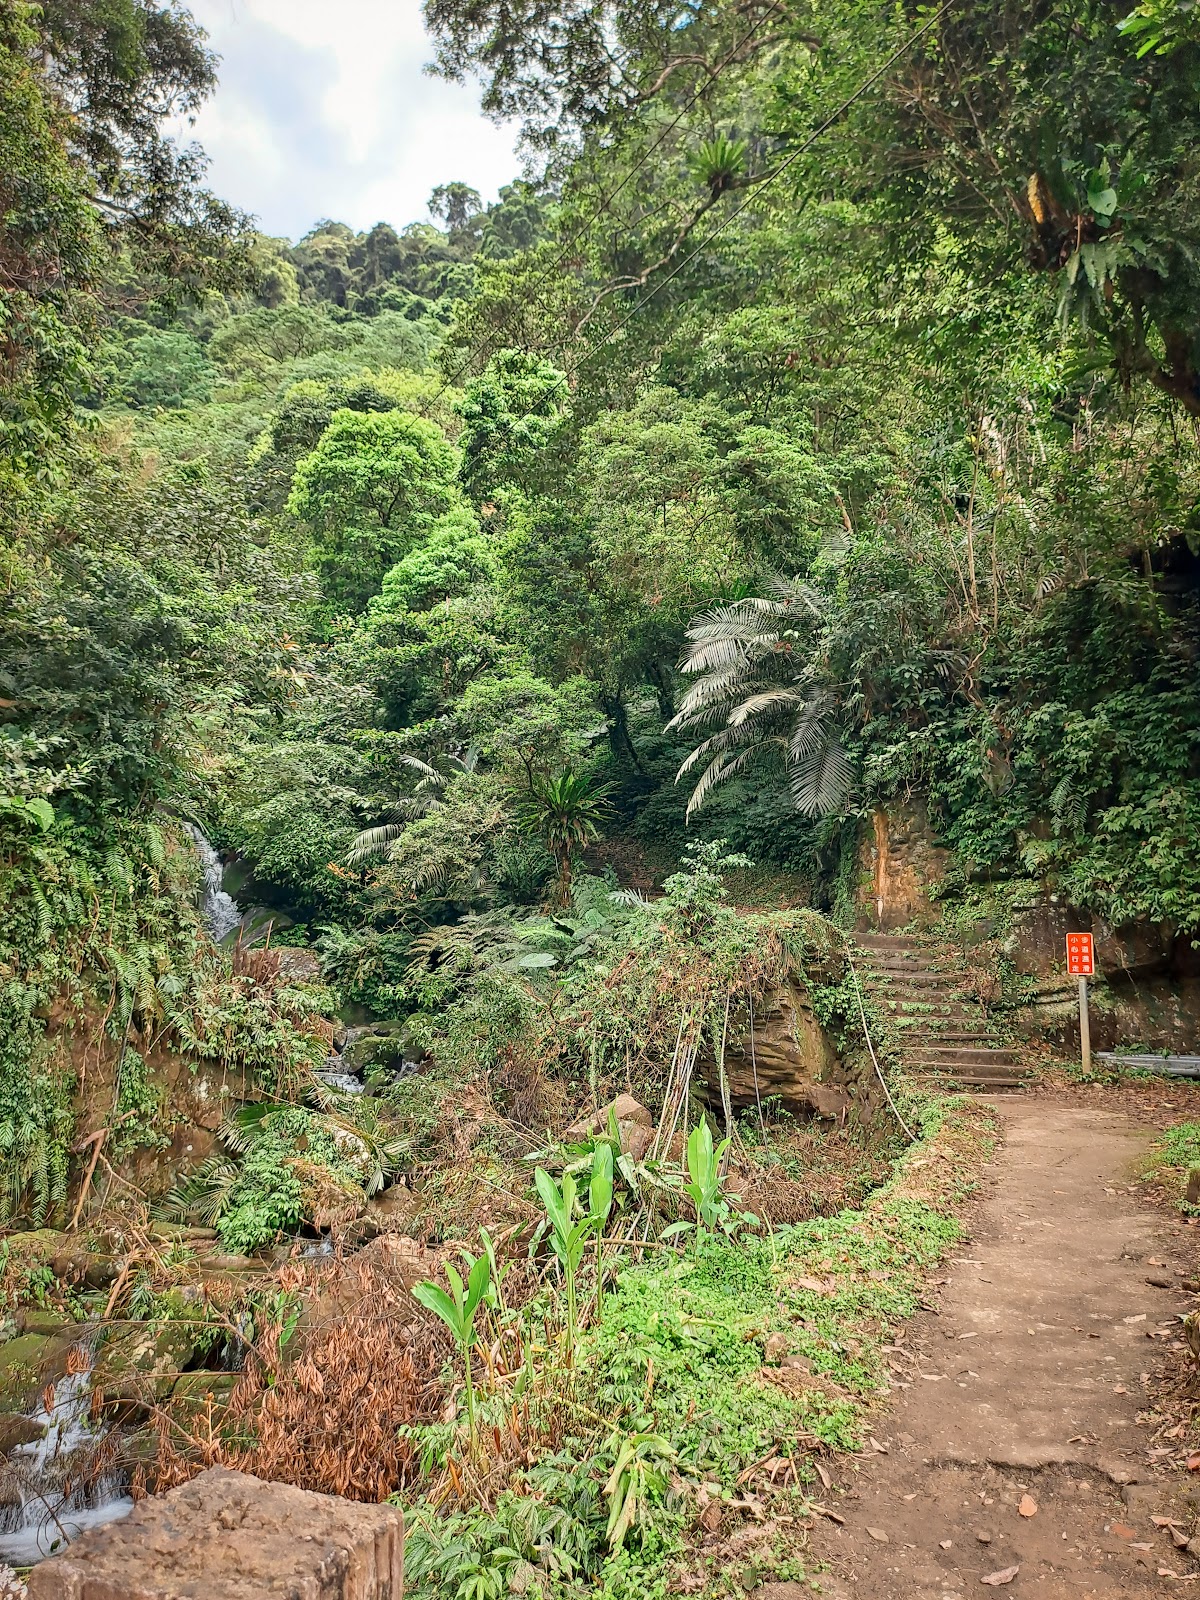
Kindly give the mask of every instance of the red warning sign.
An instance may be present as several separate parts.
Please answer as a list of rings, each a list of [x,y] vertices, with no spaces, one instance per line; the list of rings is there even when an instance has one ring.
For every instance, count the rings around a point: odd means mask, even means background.
[[[1094,974],[1094,942],[1092,933],[1068,933],[1066,937],[1067,969],[1069,975],[1088,976]]]

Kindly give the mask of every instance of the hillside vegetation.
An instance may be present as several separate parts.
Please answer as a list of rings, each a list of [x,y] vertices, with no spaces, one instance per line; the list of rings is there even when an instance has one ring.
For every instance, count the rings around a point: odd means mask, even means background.
[[[582,1574],[631,1596],[677,1551],[677,1460],[710,1471],[680,1363],[697,1327],[768,1302],[786,1275],[839,1245],[841,1223],[789,1217],[735,1259],[719,1238],[740,1226],[720,1186],[647,1212],[712,1236],[694,1259],[645,1253],[607,1293],[587,1180],[622,1151],[595,1130],[559,1222],[528,1168],[548,1134],[626,1091],[692,1125],[679,1062],[723,1061],[729,1020],[807,975],[819,1020],[850,1056],[862,1038],[836,953],[859,894],[859,844],[874,812],[919,801],[950,857],[941,901],[952,919],[1045,893],[1117,925],[1143,920],[1200,938],[1200,164],[1200,16],[1183,0],[896,7],[583,1],[560,12],[520,0],[426,0],[438,71],[480,81],[486,111],[522,120],[527,172],[489,205],[463,183],[434,191],[427,220],[360,231],[323,218],[298,242],[270,238],[204,187],[204,158],[163,131],[212,92],[218,67],[187,10],[147,0],[16,2],[0,26],[0,1221],[58,1227],[127,1191],[242,1254],[352,1220],[402,1172],[425,1163],[424,1235],[454,1241],[478,1214],[477,1183],[524,1184],[502,1219],[516,1234],[541,1203],[563,1274],[596,1272],[579,1316],[601,1368],[594,1402],[626,1407],[629,1442],[595,1444],[612,1482],[601,1510],[595,1470],[546,1461],[498,1520],[430,1535],[417,1574],[473,1550],[486,1573],[559,1537],[519,1523],[536,1503],[563,1507],[559,1596]],[[955,1225],[922,1199],[887,1216],[898,1286],[876,1320],[900,1316]],[[200,918],[196,828],[221,851],[247,920],[237,944],[214,945]],[[198,1161],[161,1067],[219,1078],[229,1115]],[[378,1025],[362,1097],[317,1078],[340,1021]],[[453,1443],[429,1415],[406,1455],[445,1489]],[[753,1361],[740,1338],[701,1351],[728,1402]],[[853,1436],[854,1408],[796,1402],[817,1445]],[[870,1388],[876,1353],[824,1364],[856,1394]],[[660,1390],[615,1347],[641,1320]],[[624,1576],[641,1494],[651,1506],[635,1577]],[[683,1305],[677,1349],[645,1308]],[[942,1115],[914,1094],[901,1107],[933,1128]],[[448,1125],[476,1109],[474,1149]]]

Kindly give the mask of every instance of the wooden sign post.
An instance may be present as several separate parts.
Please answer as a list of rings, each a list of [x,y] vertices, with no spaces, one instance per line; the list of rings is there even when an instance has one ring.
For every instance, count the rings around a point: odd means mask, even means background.
[[[1091,1071],[1091,1050],[1087,982],[1088,977],[1094,974],[1094,941],[1092,933],[1068,933],[1066,937],[1067,969],[1069,975],[1077,976],[1078,982],[1082,1063],[1085,1074]]]

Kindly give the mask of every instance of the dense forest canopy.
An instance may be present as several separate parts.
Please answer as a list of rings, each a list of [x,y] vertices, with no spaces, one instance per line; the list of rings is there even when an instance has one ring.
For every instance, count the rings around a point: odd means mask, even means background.
[[[871,6],[428,3],[439,72],[482,79],[485,110],[523,119],[528,171],[489,205],[461,182],[434,191],[427,220],[355,229],[323,218],[297,243],[267,237],[204,188],[204,156],[163,131],[211,92],[218,67],[184,6],[143,0],[8,5],[0,19],[0,487],[5,605],[0,623],[0,823],[4,902],[0,1142],[41,1185],[63,1151],[69,1096],[42,1051],[46,1017],[64,986],[118,1032],[144,1012],[192,1029],[203,998],[171,898],[195,876],[179,821],[199,823],[230,856],[282,941],[316,950],[338,1001],[380,1016],[436,1015],[457,993],[452,972],[414,966],[414,942],[571,896],[576,857],[600,836],[663,871],[699,836],[791,873],[815,906],[846,911],[855,893],[857,832],[872,809],[919,797],[952,855],[951,897],[1049,890],[1118,923],[1144,917],[1199,931],[1200,699],[1197,694],[1200,35],[1184,3]]]

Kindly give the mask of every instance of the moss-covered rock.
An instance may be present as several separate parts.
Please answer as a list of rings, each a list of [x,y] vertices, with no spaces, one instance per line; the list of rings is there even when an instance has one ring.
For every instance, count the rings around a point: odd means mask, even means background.
[[[77,1326],[64,1318],[59,1318],[56,1327],[44,1325],[41,1331],[22,1332],[0,1345],[0,1412],[18,1415],[32,1410],[46,1385],[62,1376],[66,1368],[67,1353],[77,1341]]]
[[[370,1070],[387,1070],[398,1071],[406,1065],[420,1062],[424,1057],[424,1052],[412,1039],[407,1020],[369,1025],[364,1028],[349,1030],[341,1058],[344,1070],[360,1075]]]
[[[94,1388],[103,1395],[105,1402],[139,1405],[161,1402],[171,1395],[181,1376],[195,1365],[200,1347],[207,1335],[204,1328],[193,1323],[169,1322],[165,1324],[150,1323],[127,1328],[105,1341],[98,1351],[93,1380]]]

